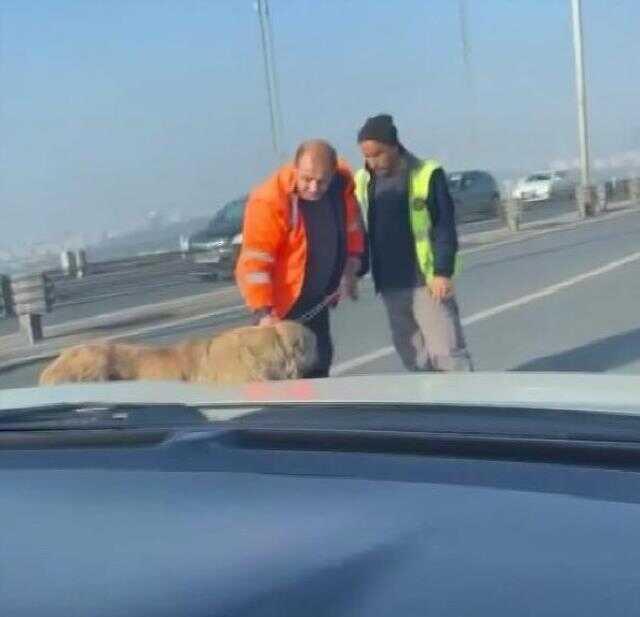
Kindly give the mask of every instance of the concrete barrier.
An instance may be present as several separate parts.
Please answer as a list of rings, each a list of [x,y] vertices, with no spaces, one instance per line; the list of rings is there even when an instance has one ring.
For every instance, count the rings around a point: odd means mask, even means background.
[[[629,182],[629,189],[630,199],[640,203],[640,178],[632,178]]]
[[[602,183],[597,186],[596,191],[596,213],[602,213],[606,212],[609,199],[612,193],[611,183]]]
[[[9,277],[4,275],[0,275],[0,317],[7,318],[15,315],[11,290],[11,286]]]
[[[594,216],[596,212],[596,208],[597,200],[595,188],[591,185],[587,186],[579,185],[576,189],[576,203],[579,216],[583,219],[589,217]]]
[[[76,258],[75,253],[71,251],[63,251],[60,256],[61,265],[61,269],[64,276],[70,278],[76,276],[77,269]]]
[[[506,223],[509,230],[515,232],[519,231],[522,215],[522,205],[519,199],[508,198],[502,202],[502,206]]]
[[[76,278],[83,278],[87,275],[88,271],[88,264],[85,250],[80,249],[75,252],[76,270]]]

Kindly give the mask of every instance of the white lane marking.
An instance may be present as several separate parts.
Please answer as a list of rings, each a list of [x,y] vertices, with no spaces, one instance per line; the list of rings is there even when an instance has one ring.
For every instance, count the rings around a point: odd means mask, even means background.
[[[640,260],[640,251],[618,260],[609,263],[601,267],[586,272],[516,299],[479,312],[462,319],[463,327],[489,318],[510,310],[530,303],[539,299],[547,297],[587,280],[612,271],[626,265]],[[395,350],[393,346],[388,346],[335,365],[331,371],[331,375],[340,375],[359,367],[392,354]]]
[[[330,370],[330,374],[333,376],[341,375],[349,371],[377,360],[392,354],[395,350],[393,346],[388,346],[367,354],[362,355],[336,365]]]

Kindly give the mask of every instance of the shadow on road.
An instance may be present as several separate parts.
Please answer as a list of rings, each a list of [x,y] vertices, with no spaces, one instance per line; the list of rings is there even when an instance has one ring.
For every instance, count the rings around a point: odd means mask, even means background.
[[[524,363],[512,369],[514,371],[555,371],[602,372],[628,365],[640,360],[640,328],[592,342],[587,344],[555,354],[534,359]]]

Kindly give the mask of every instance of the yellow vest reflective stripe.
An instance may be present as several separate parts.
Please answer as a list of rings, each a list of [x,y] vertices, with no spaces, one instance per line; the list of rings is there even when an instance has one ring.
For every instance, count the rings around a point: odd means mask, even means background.
[[[369,207],[368,193],[368,189],[371,177],[369,172],[366,169],[362,168],[357,170],[354,176],[355,190],[356,197],[361,209],[365,226],[368,226],[368,220],[367,216]]]
[[[427,205],[431,175],[437,169],[441,167],[437,160],[424,160],[417,166],[411,169],[409,175],[409,211],[410,223],[415,245],[416,254],[419,266],[427,281],[433,277],[434,260],[432,247],[429,238],[429,230],[432,224]],[[366,225],[369,205],[368,191],[371,178],[369,172],[365,169],[359,169],[354,176],[356,196],[363,212],[363,217]],[[459,262],[456,258],[456,270]]]

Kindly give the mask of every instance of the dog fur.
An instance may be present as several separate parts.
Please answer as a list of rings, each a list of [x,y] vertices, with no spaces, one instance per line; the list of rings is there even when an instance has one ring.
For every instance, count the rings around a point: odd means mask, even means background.
[[[317,361],[317,345],[315,335],[307,328],[293,321],[283,321],[270,326],[248,326],[227,331],[210,339],[194,340],[163,347],[146,346],[127,343],[99,342],[80,345],[67,349],[42,371],[39,381],[41,385],[80,382],[99,382],[119,380],[178,380],[192,382],[228,384],[301,378]]]

